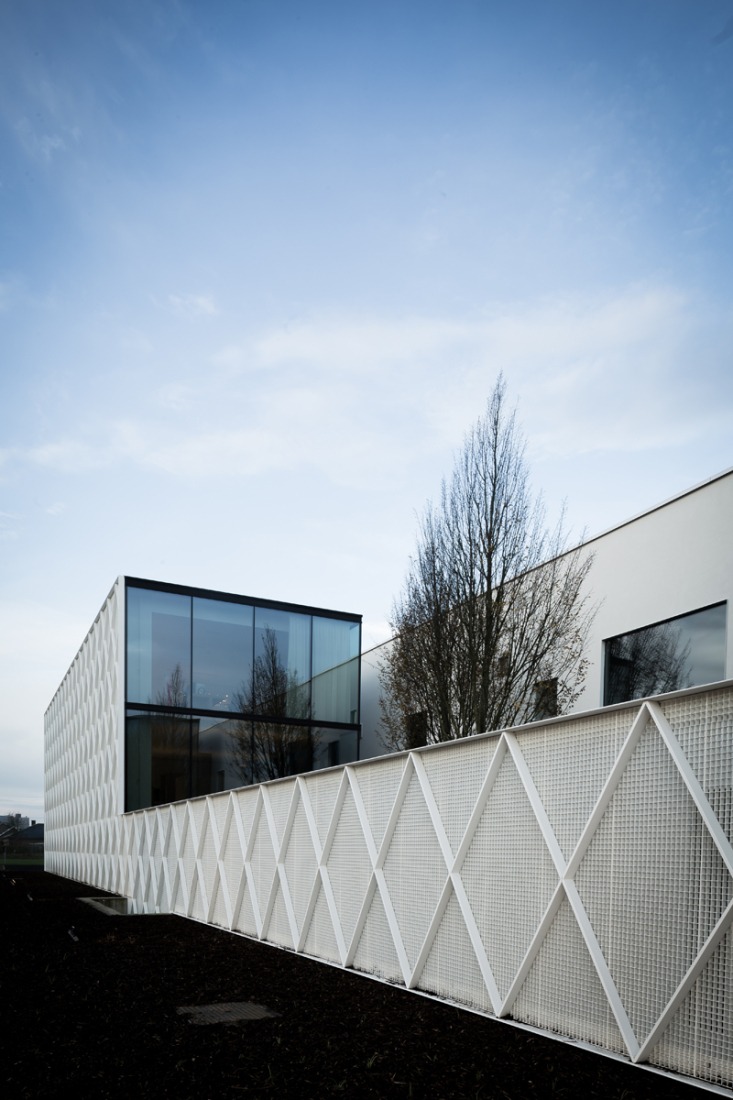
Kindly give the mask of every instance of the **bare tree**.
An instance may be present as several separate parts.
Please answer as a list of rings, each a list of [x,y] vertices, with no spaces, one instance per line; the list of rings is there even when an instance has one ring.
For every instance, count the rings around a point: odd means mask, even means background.
[[[402,593],[394,603],[391,624],[395,635],[382,668],[383,741],[390,748],[445,741],[565,711],[578,696],[588,667],[582,652],[592,614],[583,588],[593,557],[580,547],[567,552],[563,516],[552,531],[546,530],[543,499],[531,495],[524,443],[513,413],[505,411],[505,383],[500,376],[484,414],[468,434],[449,481],[443,483],[439,506],[428,506],[420,524],[417,548]]]
[[[155,701],[158,706],[167,708],[165,712],[154,713],[151,718],[151,735],[152,769],[151,773],[152,791],[151,799],[155,803],[174,801],[187,795],[190,783],[191,723],[187,710],[189,703],[188,686],[180,662],[173,669],[162,690],[157,693]]]
[[[306,723],[310,716],[309,685],[300,683],[296,674],[288,670],[281,660],[276,632],[269,628],[263,632],[261,653],[255,658],[249,682],[237,696],[237,706],[243,716],[235,722],[230,734],[233,763],[242,781],[248,783],[272,779],[312,769],[316,738],[315,733]]]

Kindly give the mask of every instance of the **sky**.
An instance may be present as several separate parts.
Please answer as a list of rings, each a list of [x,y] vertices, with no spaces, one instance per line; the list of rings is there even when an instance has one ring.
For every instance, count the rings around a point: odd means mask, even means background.
[[[483,409],[501,371],[526,440],[532,483],[553,523],[565,501],[568,535],[595,534],[733,466],[733,0],[206,0],[3,0],[0,4],[0,678],[0,810],[43,819],[43,714],[116,577],[121,574],[362,613],[365,649],[389,636],[390,605],[402,586],[425,501],[436,498],[466,433]]]

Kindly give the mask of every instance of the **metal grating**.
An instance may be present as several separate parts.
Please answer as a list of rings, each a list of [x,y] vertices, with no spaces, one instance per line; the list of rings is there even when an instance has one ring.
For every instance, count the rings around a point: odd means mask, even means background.
[[[727,685],[385,758],[118,817],[113,813],[116,778],[110,725],[98,705],[89,746],[79,743],[79,718],[63,692],[54,701],[48,759],[54,823],[47,835],[52,869],[129,896],[134,911],[176,912],[444,998],[683,1074],[733,1092],[733,686]],[[114,632],[102,624],[93,644],[114,653]],[[82,691],[74,676],[65,687]]]

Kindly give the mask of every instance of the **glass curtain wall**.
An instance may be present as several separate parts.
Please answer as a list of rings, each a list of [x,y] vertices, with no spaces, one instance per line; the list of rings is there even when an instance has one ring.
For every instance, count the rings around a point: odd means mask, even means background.
[[[127,581],[126,772],[126,809],[130,810],[209,793],[353,760],[358,757],[360,618],[332,615],[182,589],[175,590]]]

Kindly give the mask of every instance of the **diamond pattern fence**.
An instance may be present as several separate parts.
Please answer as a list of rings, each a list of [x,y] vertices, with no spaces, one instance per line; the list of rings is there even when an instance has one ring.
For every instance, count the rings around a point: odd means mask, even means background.
[[[365,762],[125,815],[115,852],[116,883],[110,887],[134,899],[139,910],[178,913],[501,1017],[698,1079],[733,1094],[733,688],[729,684]]]

